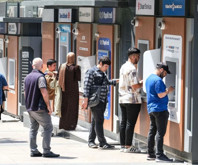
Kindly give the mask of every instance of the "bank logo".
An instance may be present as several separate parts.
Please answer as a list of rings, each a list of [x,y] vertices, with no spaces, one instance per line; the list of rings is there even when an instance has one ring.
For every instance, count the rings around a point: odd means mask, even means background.
[[[115,8],[100,8],[99,17],[99,23],[115,23],[115,15],[116,17],[115,12],[116,12]]]
[[[113,12],[100,12],[99,14],[99,18],[102,19],[113,19]]]
[[[163,16],[185,16],[186,12],[185,7],[186,0],[163,0],[163,13],[162,11]]]
[[[58,21],[61,22],[71,22],[72,20],[72,9],[59,9],[59,14]]]
[[[105,40],[101,39],[100,41],[100,45],[107,46],[109,46],[110,45],[110,41],[109,40]]]
[[[139,2],[138,3],[138,10],[149,10],[147,9],[152,10],[152,5],[146,4],[147,3],[143,4]]]
[[[171,4],[169,4],[165,5],[165,8],[168,9],[172,9],[173,12],[175,9],[182,9],[184,7],[181,5],[176,5],[173,3]]]
[[[60,18],[64,18],[69,19],[71,18],[71,13],[69,12],[67,13],[60,13]]]
[[[154,15],[155,11],[155,0],[136,0],[136,14],[139,15]]]
[[[79,17],[90,17],[91,15],[91,13],[89,12],[84,12],[80,11],[79,13]]]

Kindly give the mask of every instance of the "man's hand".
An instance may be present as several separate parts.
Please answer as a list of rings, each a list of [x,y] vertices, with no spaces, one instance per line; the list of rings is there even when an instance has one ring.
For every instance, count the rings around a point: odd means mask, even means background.
[[[168,91],[168,93],[170,93],[174,91],[175,89],[171,86],[167,89]]]
[[[3,86],[3,90],[8,90],[8,86]]]
[[[138,88],[142,88],[143,84],[143,80],[139,81],[139,82],[140,83],[132,85],[132,89],[135,90],[140,89]]]
[[[47,113],[50,115],[51,115],[53,111],[52,110],[50,106],[47,107],[49,112]]]
[[[88,98],[84,98],[82,105],[82,110],[83,110],[87,109],[88,105]]]
[[[174,89],[171,85],[169,88],[167,88],[165,92],[161,93],[158,94],[158,97],[161,98],[165,97],[166,96],[170,93],[174,91]]]
[[[52,76],[53,76],[55,75],[51,72],[47,72],[47,75]]]

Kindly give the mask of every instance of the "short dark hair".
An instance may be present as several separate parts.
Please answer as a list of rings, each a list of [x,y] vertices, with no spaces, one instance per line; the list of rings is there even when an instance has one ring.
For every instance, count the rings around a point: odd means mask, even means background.
[[[55,61],[57,60],[51,59],[49,59],[47,62],[47,66],[51,65],[57,62]]]
[[[128,57],[131,55],[136,54],[140,54],[140,50],[137,48],[129,48],[128,51]]]
[[[98,63],[102,62],[102,65],[107,64],[107,65],[111,65],[111,60],[108,58],[110,57],[104,56],[100,58]]]

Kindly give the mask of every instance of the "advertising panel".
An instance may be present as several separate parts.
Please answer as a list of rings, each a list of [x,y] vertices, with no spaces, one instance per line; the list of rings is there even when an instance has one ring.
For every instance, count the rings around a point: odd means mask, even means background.
[[[155,13],[155,0],[136,0],[136,15],[154,15]]]
[[[92,68],[95,64],[95,56],[88,56],[86,57],[82,56],[78,56],[77,59],[77,63],[81,68],[81,80],[79,84],[79,91],[83,93],[84,91],[84,86],[85,74],[88,69]]]
[[[115,23],[116,9],[114,8],[100,8],[99,13],[99,23]]]
[[[111,60],[111,40],[108,38],[100,38],[98,42],[98,61],[101,57],[105,56],[108,56]],[[109,85],[108,89],[109,89],[107,97],[108,103],[107,102],[107,107],[104,114],[104,118],[107,120],[109,120],[111,115],[110,112],[111,114],[111,88]],[[110,80],[111,78],[111,68],[110,66],[107,73],[107,76]]]
[[[82,7],[80,8],[79,9],[79,22],[93,22],[94,20],[94,8],[88,8]]]
[[[20,34],[20,24],[18,23],[8,23],[8,34],[14,34],[12,35]]]
[[[58,20],[58,22],[72,22],[72,9],[59,9]]]
[[[91,56],[92,54],[92,33],[91,35],[92,29],[92,25],[90,24],[78,24],[78,27],[79,33],[77,37],[77,44],[76,48],[77,56]]]
[[[163,16],[185,16],[185,0],[163,0]]]

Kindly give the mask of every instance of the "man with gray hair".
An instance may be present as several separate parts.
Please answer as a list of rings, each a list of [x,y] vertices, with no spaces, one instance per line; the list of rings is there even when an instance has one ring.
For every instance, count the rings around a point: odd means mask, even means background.
[[[48,157],[59,157],[60,155],[59,154],[55,154],[49,150],[51,150],[50,144],[51,140],[51,136],[53,128],[51,120],[51,116],[52,110],[50,106],[45,76],[43,72],[41,71],[43,67],[43,62],[41,58],[35,58],[33,61],[32,65],[33,69],[31,73],[27,75],[24,82],[25,88],[25,102],[26,108],[29,114],[30,122],[30,147],[31,151],[30,156],[33,157],[41,157],[39,156]],[[37,148],[36,140],[37,132],[38,134],[39,125],[41,125],[42,126],[44,130],[43,135],[43,154],[40,153]]]

